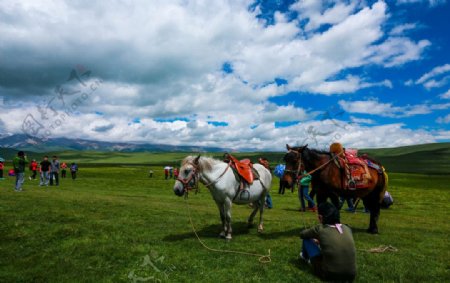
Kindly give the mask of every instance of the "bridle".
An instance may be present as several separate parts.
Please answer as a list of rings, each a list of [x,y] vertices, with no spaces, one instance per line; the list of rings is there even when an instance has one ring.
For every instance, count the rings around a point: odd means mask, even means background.
[[[299,152],[295,150],[289,150],[288,153],[290,153],[292,152],[296,154],[296,156],[298,164],[297,170],[287,169],[285,169],[285,172],[290,173],[293,175],[294,179],[298,179],[296,178],[300,175],[302,164],[303,166],[302,156],[303,155]]]
[[[198,181],[199,177],[197,173],[198,168],[199,167],[192,163],[189,164],[192,165],[193,168],[186,178],[181,179],[183,178],[178,177],[176,180],[182,183],[183,187],[183,191],[186,198],[189,192],[190,191],[195,189],[196,193],[198,190]],[[194,185],[191,185],[192,180],[194,181]]]
[[[179,177],[176,180],[181,182],[183,186],[183,191],[186,198],[187,198],[189,191],[193,190],[194,188],[196,193],[198,192],[198,183],[200,179],[200,174],[198,170],[198,165],[193,163],[189,163],[193,168],[186,178],[183,179]],[[210,190],[210,186],[218,182],[225,174],[230,167],[231,165],[231,161],[230,161],[225,169],[218,178],[217,178],[213,181],[206,184],[203,184]],[[194,181],[194,185],[192,186],[190,185],[193,179]]]
[[[294,178],[296,179],[304,176],[309,175],[321,169],[329,164],[343,154],[344,154],[344,150],[339,153],[333,156],[326,162],[312,170],[304,174],[300,174],[301,168],[303,164],[302,157],[302,153],[295,150],[289,150],[288,153],[291,152],[295,152],[297,156],[298,160],[298,166],[296,172],[295,170],[291,170],[285,169],[285,172],[293,174]]]

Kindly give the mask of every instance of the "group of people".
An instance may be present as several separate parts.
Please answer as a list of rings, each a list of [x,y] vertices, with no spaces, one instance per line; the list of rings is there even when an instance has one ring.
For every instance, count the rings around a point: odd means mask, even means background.
[[[164,175],[166,180],[174,178],[175,179],[177,179],[179,174],[179,170],[178,168],[174,168],[170,166],[166,166],[165,168],[164,166]]]
[[[33,159],[30,163],[27,158],[27,157],[23,151],[19,151],[17,155],[13,160],[13,166],[14,174],[16,178],[15,189],[17,191],[22,191],[22,186],[24,182],[25,178],[25,172],[28,164],[31,172],[30,180],[36,180],[37,173],[39,172],[40,177],[40,181],[39,186],[59,186],[59,174],[61,171],[61,178],[66,178],[67,169],[69,169],[71,173],[72,179],[75,180],[77,176],[78,166],[76,163],[72,163],[69,167],[65,162],[61,163],[58,159],[57,156],[53,156],[50,162],[48,156],[44,156],[43,160],[39,163]],[[0,166],[0,175],[2,176],[4,167],[3,162]]]
[[[312,266],[314,274],[324,280],[328,281],[351,282],[355,279],[356,273],[356,250],[351,229],[346,225],[340,223],[340,216],[339,209],[332,204],[327,202],[321,204],[317,207],[314,201],[314,190],[309,190],[310,184],[312,180],[312,176],[301,167],[300,170],[301,174],[298,180],[298,194],[301,207],[300,211],[304,212],[307,209],[313,212],[318,212],[318,217],[320,224],[308,229],[303,229],[300,234],[302,241],[302,248],[299,257],[299,259]],[[274,174],[280,178],[280,183],[279,194],[284,194],[285,187],[282,182],[282,178],[285,168],[284,164],[280,164],[275,167]],[[305,199],[309,205],[306,209]]]
[[[307,210],[314,212],[317,212],[317,207],[314,201],[315,192],[312,188],[310,192],[310,184],[312,180],[312,176],[305,171],[303,167],[300,170],[301,174],[296,185],[298,185],[298,195],[300,204],[301,206],[299,211],[304,212]],[[278,194],[284,194],[286,186],[282,179],[282,175],[284,174],[285,166],[284,164],[280,164],[275,167],[274,174],[280,178],[279,189]],[[305,200],[307,201],[308,207],[306,207]],[[293,193],[294,189],[294,185],[291,189]]]
[[[346,200],[348,205],[348,211],[355,212],[355,206],[352,198],[341,198],[340,207],[336,207],[332,204],[328,202],[321,203],[317,208],[314,198],[315,190],[309,190],[312,177],[302,166],[299,170],[301,174],[298,179],[298,194],[301,207],[300,211],[304,212],[307,209],[314,212],[318,211],[318,217],[320,224],[308,229],[303,229],[300,234],[302,241],[302,247],[299,258],[306,263],[311,265],[314,273],[323,280],[328,281],[351,282],[355,279],[356,273],[356,251],[352,231],[347,225],[341,224],[339,211]],[[280,178],[280,183],[279,194],[284,194],[285,187],[282,180],[282,176],[285,168],[283,164],[279,164],[274,171],[275,175]],[[386,191],[381,206],[387,208],[393,204],[393,197]],[[306,208],[305,199],[309,207]]]

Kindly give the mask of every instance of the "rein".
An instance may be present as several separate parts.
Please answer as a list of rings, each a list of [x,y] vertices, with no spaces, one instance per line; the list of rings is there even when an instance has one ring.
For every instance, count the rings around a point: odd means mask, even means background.
[[[231,165],[231,160],[227,165],[227,167],[225,169],[217,179],[207,184],[205,184],[203,185],[209,188],[209,186],[214,184],[218,182],[225,174],[227,172]]]
[[[323,164],[322,164],[314,169],[304,174],[300,175],[299,176],[301,165],[303,164],[302,161],[301,153],[295,151],[298,155],[299,153],[299,165],[296,174],[297,177],[298,175],[298,178],[301,178],[308,175],[312,174],[321,169],[327,165],[331,162],[335,160],[345,152],[343,151],[342,151],[338,154],[335,155],[329,160]],[[287,172],[296,172],[293,170],[284,170]]]

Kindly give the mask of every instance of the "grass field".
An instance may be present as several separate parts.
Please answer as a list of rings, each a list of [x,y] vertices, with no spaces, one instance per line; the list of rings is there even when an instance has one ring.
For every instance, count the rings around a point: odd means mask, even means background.
[[[365,149],[361,149],[359,153],[365,153],[381,162],[389,172],[414,173],[437,174],[450,174],[450,143],[438,143],[417,145],[393,148]],[[46,154],[50,156],[57,155],[64,161],[81,163],[88,166],[95,163],[95,166],[109,166],[113,164],[117,165],[121,164],[136,165],[151,165],[163,167],[167,165],[176,166],[189,153],[177,152],[110,152],[88,151],[62,151],[60,152],[50,152]],[[264,156],[270,160],[273,165],[281,162],[285,152],[270,152],[256,153],[233,153],[238,158],[242,157],[249,158],[256,162],[258,157]],[[16,150],[0,147],[0,156],[10,160],[17,154]],[[44,153],[35,153],[31,152],[28,154],[30,159],[34,158],[41,161]],[[221,159],[223,153],[208,154]],[[280,150],[285,149],[281,146]]]
[[[317,223],[314,213],[300,213],[297,195],[289,192],[282,196],[277,194],[276,177],[272,189],[274,208],[265,213],[265,232],[260,235],[253,229],[247,229],[245,222],[250,210],[247,206],[233,206],[234,235],[231,243],[218,239],[219,221],[217,209],[206,188],[202,187],[200,193],[189,197],[193,220],[201,238],[211,247],[257,253],[266,253],[270,248],[273,262],[261,265],[256,257],[211,252],[203,248],[196,239],[189,223],[186,202],[172,193],[173,181],[163,180],[161,171],[156,166],[154,178],[147,178],[148,166],[114,166],[97,168],[81,166],[78,180],[63,179],[59,187],[37,187],[37,181],[26,181],[23,192],[17,193],[12,190],[14,179],[0,180],[0,282],[299,282],[317,282],[308,267],[296,260],[300,249],[299,230]],[[449,282],[449,201],[450,176],[390,173],[390,190],[395,200],[393,207],[382,211],[379,223],[380,235],[365,234],[369,217],[360,210],[355,214],[342,212],[342,222],[353,226],[357,250],[358,282]],[[365,251],[380,245],[392,245],[399,251],[376,254]]]

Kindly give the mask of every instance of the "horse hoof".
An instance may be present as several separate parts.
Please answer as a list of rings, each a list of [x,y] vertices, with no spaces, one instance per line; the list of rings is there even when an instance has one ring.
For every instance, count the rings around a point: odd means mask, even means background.
[[[254,223],[252,222],[247,222],[247,226],[248,228],[252,228],[254,225]]]
[[[223,230],[219,235],[220,238],[225,238],[225,233]]]
[[[367,230],[368,233],[373,234],[378,234],[378,229],[377,228],[373,229],[369,228]]]
[[[262,233],[264,230],[263,226],[260,225],[258,228],[258,233]]]
[[[232,238],[231,234],[229,234],[224,238],[229,241],[229,240],[233,239]]]

